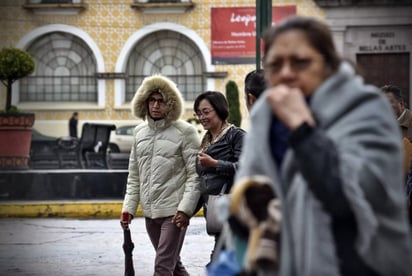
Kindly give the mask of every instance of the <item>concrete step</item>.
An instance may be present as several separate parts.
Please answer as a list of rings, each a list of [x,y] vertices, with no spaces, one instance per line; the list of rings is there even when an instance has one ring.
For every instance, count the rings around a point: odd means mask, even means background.
[[[5,218],[5,217],[22,218],[49,217],[80,218],[120,218],[123,201],[121,200],[81,200],[71,201],[67,200],[49,201],[37,201],[32,200],[28,201],[0,201],[0,217]],[[141,218],[142,214],[141,206],[139,205],[136,216]],[[198,213],[194,216],[203,216],[203,209],[200,209]]]
[[[71,169],[60,170],[27,170],[5,171],[0,171],[0,200],[19,200],[30,201],[34,200],[41,201],[66,200],[74,201],[81,200],[107,199],[114,200],[122,200],[124,196],[127,180],[128,170]]]

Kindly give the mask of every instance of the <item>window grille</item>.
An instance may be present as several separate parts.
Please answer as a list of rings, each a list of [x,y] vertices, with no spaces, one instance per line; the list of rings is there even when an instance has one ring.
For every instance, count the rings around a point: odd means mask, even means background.
[[[200,93],[204,92],[206,85],[206,80],[204,75],[205,65],[200,51],[192,41],[183,35],[172,31],[159,31],[148,35],[141,40],[135,47],[131,53],[128,60],[126,72],[127,77],[126,82],[126,100],[131,101],[137,89],[140,85],[144,77],[158,73],[167,76],[176,83],[185,100],[193,101]]]
[[[27,102],[45,101],[50,102],[59,102],[63,101],[76,102],[97,102],[97,78],[95,77],[96,69],[96,61],[93,54],[87,45],[80,39],[68,33],[54,32],[43,36],[37,39],[28,49],[34,58],[36,63],[34,74],[20,80],[20,101]]]

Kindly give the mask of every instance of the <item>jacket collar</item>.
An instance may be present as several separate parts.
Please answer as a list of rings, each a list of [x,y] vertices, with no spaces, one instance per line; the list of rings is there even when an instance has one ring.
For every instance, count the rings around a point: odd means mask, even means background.
[[[153,120],[149,115],[147,118],[148,124],[151,128],[156,130],[157,129],[162,129],[166,128],[171,125],[171,122],[166,120],[167,119]]]

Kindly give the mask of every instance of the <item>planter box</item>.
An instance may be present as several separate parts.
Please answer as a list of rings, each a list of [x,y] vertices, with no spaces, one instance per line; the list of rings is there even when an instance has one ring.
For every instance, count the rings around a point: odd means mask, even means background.
[[[30,149],[32,132],[32,128],[35,118],[34,114],[28,113],[15,113],[17,114],[0,113],[0,170],[11,169],[29,169],[28,164],[30,153]]]

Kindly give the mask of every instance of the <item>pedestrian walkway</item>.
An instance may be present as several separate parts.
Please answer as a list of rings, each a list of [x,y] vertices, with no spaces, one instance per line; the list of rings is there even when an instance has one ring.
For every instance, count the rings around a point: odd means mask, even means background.
[[[124,274],[124,254],[122,249],[123,233],[119,223],[119,219],[85,219],[39,218],[24,219],[20,218],[1,218],[0,223],[0,275],[31,276],[57,275],[62,276],[112,276]],[[206,234],[204,217],[193,217],[190,223],[181,254],[182,260],[190,275],[197,276],[205,275],[204,265],[209,261],[210,253],[213,246],[213,238]],[[143,218],[135,218],[130,226],[135,247],[133,254],[134,268],[137,276],[149,276],[153,274],[154,251],[146,233]]]

